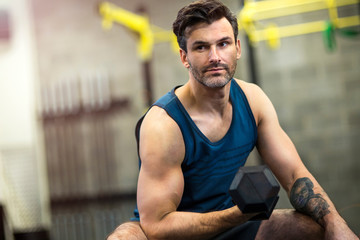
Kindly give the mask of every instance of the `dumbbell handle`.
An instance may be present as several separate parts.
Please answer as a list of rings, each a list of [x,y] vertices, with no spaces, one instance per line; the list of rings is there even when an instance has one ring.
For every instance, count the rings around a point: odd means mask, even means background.
[[[277,202],[278,202],[279,196],[276,196],[273,201],[273,206],[272,204],[271,210],[265,212],[261,212],[253,217],[248,220],[251,221],[265,220],[269,219],[275,207]]]

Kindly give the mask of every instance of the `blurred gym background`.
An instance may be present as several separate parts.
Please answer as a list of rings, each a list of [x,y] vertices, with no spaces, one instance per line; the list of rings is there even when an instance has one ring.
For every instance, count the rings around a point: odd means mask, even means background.
[[[134,129],[137,120],[144,112],[150,103],[175,86],[187,82],[188,74],[180,62],[172,34],[169,32],[178,10],[190,0],[113,0],[109,3],[95,0],[0,0],[0,240],[26,239],[47,240],[92,240],[103,239],[120,223],[130,218],[135,204],[138,167]],[[360,45],[359,0],[276,0],[258,1],[222,0],[239,18],[242,55],[235,77],[260,85],[271,99],[278,113],[281,124],[294,142],[304,162],[326,191],[353,230],[360,235]],[[277,208],[292,207],[283,191]],[[249,164],[261,163],[256,152],[249,158]]]

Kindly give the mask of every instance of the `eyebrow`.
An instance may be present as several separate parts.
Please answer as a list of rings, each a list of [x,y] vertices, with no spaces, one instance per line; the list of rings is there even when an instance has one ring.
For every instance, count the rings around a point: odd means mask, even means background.
[[[200,45],[209,44],[209,42],[198,40],[199,41],[195,41],[192,45],[193,46]],[[225,41],[232,40],[231,37],[227,37],[229,36],[225,37],[224,37],[216,41],[217,43]]]
[[[222,38],[216,42],[221,42],[231,40],[232,42],[232,38],[227,36],[227,37]]]

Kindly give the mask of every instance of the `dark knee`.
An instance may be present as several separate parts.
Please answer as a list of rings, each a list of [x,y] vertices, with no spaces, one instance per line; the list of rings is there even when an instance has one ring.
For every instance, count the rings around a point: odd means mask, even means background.
[[[107,240],[145,240],[147,239],[138,222],[127,222],[122,224],[115,229],[113,233],[112,233],[108,236]]]
[[[263,221],[260,227],[258,232],[257,239],[308,239],[306,240],[315,239],[324,239],[324,229],[310,217],[294,210],[287,209],[287,210],[275,210],[269,220]]]

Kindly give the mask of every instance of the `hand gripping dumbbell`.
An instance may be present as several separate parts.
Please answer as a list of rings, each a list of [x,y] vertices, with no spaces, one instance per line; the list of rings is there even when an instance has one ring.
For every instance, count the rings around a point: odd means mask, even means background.
[[[249,220],[258,220],[269,219],[270,216],[279,198],[278,194],[280,189],[279,184],[269,168],[264,165],[259,166],[241,167],[235,176],[231,184],[229,191],[233,201],[239,208],[243,213],[260,213]]]

